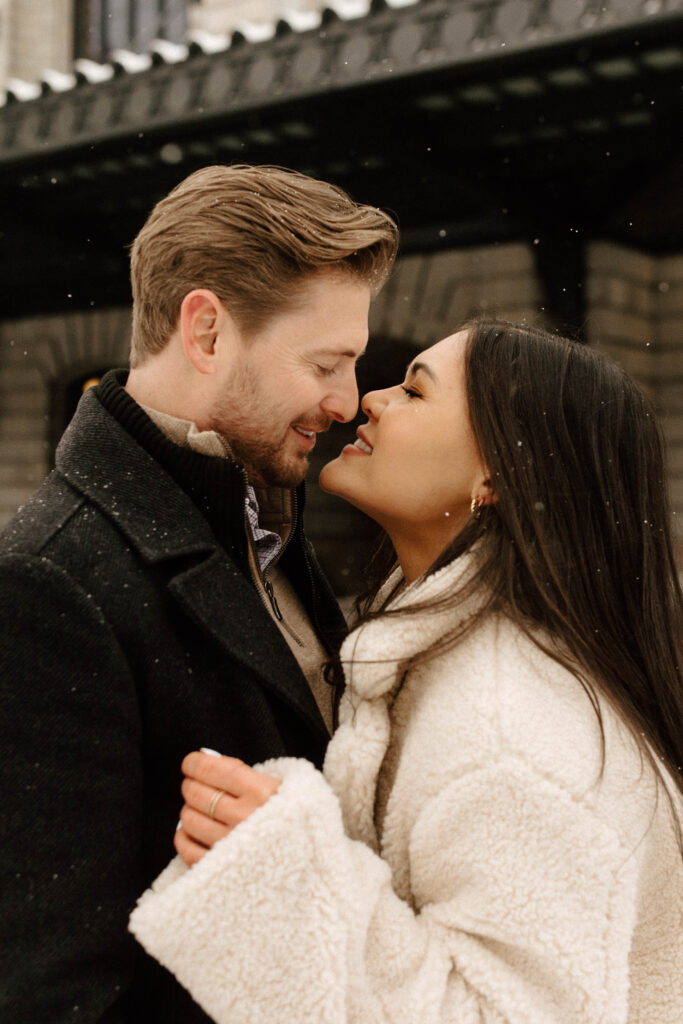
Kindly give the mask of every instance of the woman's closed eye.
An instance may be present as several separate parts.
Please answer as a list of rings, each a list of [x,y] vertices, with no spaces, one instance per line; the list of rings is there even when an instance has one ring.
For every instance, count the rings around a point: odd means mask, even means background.
[[[416,390],[406,385],[401,385],[401,388],[404,392],[409,398],[422,398],[423,396]]]

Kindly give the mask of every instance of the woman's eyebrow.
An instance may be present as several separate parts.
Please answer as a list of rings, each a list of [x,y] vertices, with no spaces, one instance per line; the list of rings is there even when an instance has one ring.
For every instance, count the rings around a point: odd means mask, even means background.
[[[409,365],[406,372],[407,376],[412,376],[421,370],[427,374],[435,383],[438,383],[438,379],[436,375],[426,363],[420,361],[416,361]]]

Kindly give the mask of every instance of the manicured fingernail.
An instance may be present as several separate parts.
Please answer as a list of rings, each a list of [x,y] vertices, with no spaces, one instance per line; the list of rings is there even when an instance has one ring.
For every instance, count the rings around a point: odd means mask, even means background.
[[[205,747],[201,747],[200,750],[204,753],[214,757],[221,757],[222,755],[218,752],[210,748]]]
[[[182,822],[183,821],[179,820],[176,826],[175,832],[176,830],[176,832],[182,829]]]

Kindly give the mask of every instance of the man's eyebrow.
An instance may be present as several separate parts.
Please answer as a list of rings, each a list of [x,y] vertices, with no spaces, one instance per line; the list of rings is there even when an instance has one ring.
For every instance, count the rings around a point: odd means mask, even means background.
[[[430,367],[425,362],[417,361],[410,364],[407,368],[406,372],[407,376],[413,376],[420,370],[424,372],[436,383],[438,383],[438,378]]]
[[[366,355],[366,349],[359,353],[354,350],[342,350],[342,351],[332,348],[322,348],[311,353],[313,357],[326,356],[347,357],[358,361]]]

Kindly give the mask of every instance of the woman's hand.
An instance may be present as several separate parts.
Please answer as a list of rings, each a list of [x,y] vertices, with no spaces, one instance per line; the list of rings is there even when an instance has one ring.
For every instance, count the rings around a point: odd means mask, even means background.
[[[204,752],[192,752],[182,761],[182,770],[185,776],[180,790],[185,802],[181,810],[180,820],[174,843],[176,851],[187,865],[191,866],[200,860],[211,847],[268,800],[279,789],[279,782],[267,774],[254,770],[238,759],[226,756],[217,756]]]

